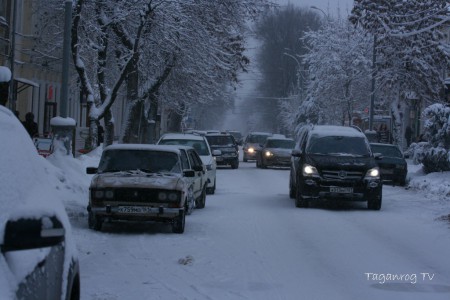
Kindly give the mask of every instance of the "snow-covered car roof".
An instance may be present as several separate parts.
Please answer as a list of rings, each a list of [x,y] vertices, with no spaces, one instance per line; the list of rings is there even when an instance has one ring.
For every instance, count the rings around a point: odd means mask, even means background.
[[[163,139],[177,139],[196,140],[204,140],[204,137],[200,135],[196,134],[186,133],[166,133],[160,138]]]
[[[173,147],[169,145],[164,145],[144,144],[115,144],[105,147],[104,151],[111,150],[137,150],[158,151],[167,151],[177,153],[179,153],[178,149]]]
[[[311,130],[311,134],[321,137],[322,136],[338,136],[357,137],[361,137],[365,138],[366,136],[360,131],[352,127],[333,125],[315,125]]]

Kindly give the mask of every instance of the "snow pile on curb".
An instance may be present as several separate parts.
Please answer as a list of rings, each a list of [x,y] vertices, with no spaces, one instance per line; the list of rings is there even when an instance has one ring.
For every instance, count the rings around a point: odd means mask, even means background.
[[[450,171],[442,172],[435,172],[427,174],[422,170],[422,164],[416,165],[408,163],[408,174],[409,182],[408,187],[411,189],[424,191],[432,195],[442,198],[448,197],[450,201]]]

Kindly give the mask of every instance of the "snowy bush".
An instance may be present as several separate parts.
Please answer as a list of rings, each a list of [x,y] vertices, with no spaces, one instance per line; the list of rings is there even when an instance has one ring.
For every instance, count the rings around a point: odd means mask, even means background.
[[[424,125],[425,133],[429,145],[422,148],[423,152],[418,159],[424,166],[425,173],[445,171],[450,171],[450,107],[442,104],[435,103],[426,108],[423,112],[423,115],[426,120]]]

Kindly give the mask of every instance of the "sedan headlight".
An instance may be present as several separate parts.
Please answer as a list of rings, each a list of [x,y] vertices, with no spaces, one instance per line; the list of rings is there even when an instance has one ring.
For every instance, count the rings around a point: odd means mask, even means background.
[[[255,152],[255,149],[251,147],[249,149],[248,147],[248,152],[251,153]]]
[[[266,151],[265,154],[266,158],[267,157],[273,156],[273,153],[269,151]]]
[[[380,177],[380,172],[378,167],[374,167],[376,168],[369,169],[366,173],[365,178],[368,179],[379,179]]]
[[[109,199],[113,199],[114,197],[114,191],[112,190],[105,190],[101,189],[103,190],[94,190],[92,194],[95,199],[105,199],[103,198]]]
[[[158,193],[158,200],[161,201],[166,201],[175,202],[179,200],[180,199],[179,194],[178,192],[176,192],[162,191]]]
[[[315,167],[308,164],[304,164],[302,170],[303,176],[314,176],[319,175],[317,169]]]

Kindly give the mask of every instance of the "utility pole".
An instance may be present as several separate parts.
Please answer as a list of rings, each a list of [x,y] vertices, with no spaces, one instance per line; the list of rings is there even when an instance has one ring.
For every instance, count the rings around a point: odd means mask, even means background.
[[[60,105],[60,113],[61,117],[66,118],[67,116],[68,91],[69,79],[69,73],[70,51],[71,28],[72,14],[72,0],[65,0],[65,15],[64,36],[63,49],[62,72],[62,83]]]
[[[10,64],[11,78],[9,86],[9,102],[11,111],[15,112],[17,110],[16,105],[16,94],[14,77],[15,55],[15,43],[16,45],[15,38],[16,36],[17,4],[16,5],[17,0],[13,0],[13,13],[12,18],[10,18],[11,22],[12,20],[10,52],[11,50],[10,57]]]
[[[372,68],[372,73],[371,94],[370,106],[369,115],[369,130],[373,130],[374,107],[375,97],[375,88],[376,68],[376,43],[377,37],[376,39],[376,34],[374,34],[373,47]]]

